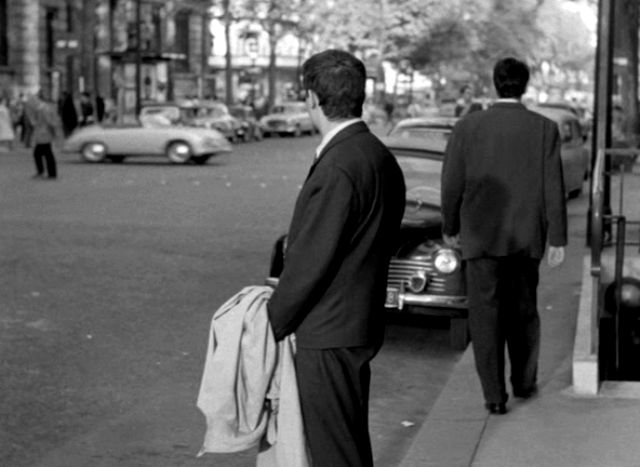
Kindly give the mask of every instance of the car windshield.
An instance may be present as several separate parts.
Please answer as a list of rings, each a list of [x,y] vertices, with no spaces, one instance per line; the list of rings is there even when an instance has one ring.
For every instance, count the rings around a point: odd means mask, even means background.
[[[210,108],[212,109],[208,109],[207,115],[211,117],[220,118],[225,117],[227,114],[224,109],[220,108]]]
[[[155,117],[157,116],[165,118],[172,122],[174,122],[180,119],[180,108],[173,106],[156,106],[152,107],[146,107],[142,108],[141,113],[141,117],[146,116]]]
[[[451,132],[451,128],[442,128],[426,126],[398,126],[389,133],[390,137],[409,138],[415,138],[424,141],[428,147],[443,151],[446,147]]]
[[[431,153],[419,156],[409,155],[405,155],[400,151],[393,151],[404,174],[407,191],[407,205],[416,204],[420,205],[425,204],[440,206],[440,180],[442,168],[443,158],[442,154]]]

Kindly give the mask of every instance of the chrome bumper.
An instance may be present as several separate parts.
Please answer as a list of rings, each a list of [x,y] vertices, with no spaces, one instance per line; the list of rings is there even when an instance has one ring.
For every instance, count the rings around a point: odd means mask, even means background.
[[[398,296],[398,301],[397,306],[384,305],[388,308],[396,308],[401,310],[405,306],[416,306],[440,308],[446,308],[467,309],[467,301],[466,297],[458,296],[436,295],[427,295],[408,292],[400,292]]]

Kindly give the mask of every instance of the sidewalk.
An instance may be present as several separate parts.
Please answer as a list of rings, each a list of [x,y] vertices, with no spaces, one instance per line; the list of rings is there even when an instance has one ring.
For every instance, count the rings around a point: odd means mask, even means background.
[[[539,301],[542,329],[542,340],[539,367],[539,394],[532,399],[525,401],[511,398],[508,402],[509,414],[490,417],[483,407],[483,399],[470,345],[466,350],[418,433],[402,463],[401,467],[526,467],[615,467],[640,466],[640,399],[632,392],[624,394],[602,391],[596,396],[582,396],[574,393],[572,386],[572,359],[576,332],[591,332],[583,329],[575,330],[583,291],[584,258],[589,255],[585,236],[588,196],[585,192],[580,198],[568,201],[570,239],[565,263],[554,271],[543,265],[540,276]],[[632,177],[625,177],[625,192],[640,193],[640,177],[637,173]],[[636,200],[635,204],[629,217],[639,218],[640,208]]]

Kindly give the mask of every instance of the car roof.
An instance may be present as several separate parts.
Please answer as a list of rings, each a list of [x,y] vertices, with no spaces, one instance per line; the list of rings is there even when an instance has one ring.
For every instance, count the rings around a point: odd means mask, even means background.
[[[555,121],[560,122],[568,120],[578,120],[578,118],[575,114],[570,111],[563,108],[555,107],[536,106],[532,106],[528,109]]]
[[[429,155],[442,156],[445,148],[441,145],[433,144],[419,137],[413,137],[387,136],[380,139],[395,155],[418,157],[428,157]]]
[[[458,119],[454,117],[434,116],[430,117],[415,117],[403,119],[397,122],[394,128],[415,127],[445,128],[453,128]]]
[[[571,104],[567,102],[555,101],[547,102],[537,104],[538,107],[548,108],[563,109],[577,115],[577,109]]]

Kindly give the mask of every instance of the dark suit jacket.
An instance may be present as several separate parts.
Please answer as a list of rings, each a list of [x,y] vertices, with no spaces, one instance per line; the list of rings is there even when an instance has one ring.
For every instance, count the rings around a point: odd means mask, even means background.
[[[447,145],[443,167],[441,188],[442,194],[443,234],[459,235],[464,259],[491,256],[521,255],[542,259],[548,235],[551,246],[564,246],[567,242],[567,226],[564,184],[561,165],[559,132],[555,122],[525,108],[523,104],[498,102],[485,111],[472,113],[457,123]]]
[[[381,345],[383,326],[382,322],[389,260],[404,210],[405,188],[403,175],[394,157],[361,121],[348,126],[332,138],[314,163],[297,199],[289,231],[283,270],[277,287],[268,304],[268,313],[277,340],[295,331],[298,346],[315,349],[376,345]]]

